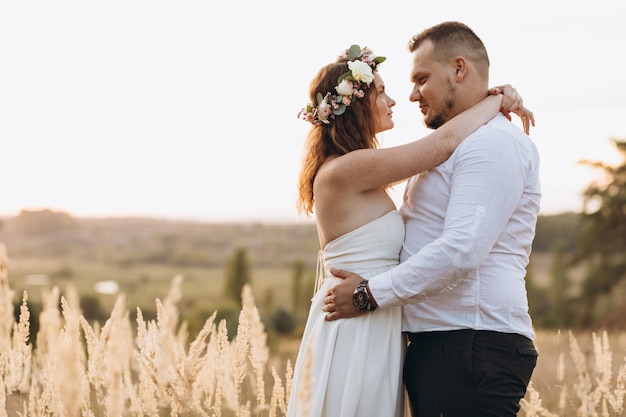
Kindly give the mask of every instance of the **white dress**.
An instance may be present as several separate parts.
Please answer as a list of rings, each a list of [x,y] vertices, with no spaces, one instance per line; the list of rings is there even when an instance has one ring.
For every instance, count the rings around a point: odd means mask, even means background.
[[[293,381],[287,417],[398,417],[404,415],[404,390],[402,380],[402,366],[405,346],[401,332],[401,308],[379,309],[355,318],[344,319],[328,322],[322,309],[327,289],[342,281],[329,274],[330,266],[357,273],[366,279],[397,265],[404,237],[404,224],[399,212],[394,210],[328,243],[320,255],[322,275],[320,287],[314,296],[294,369]]]

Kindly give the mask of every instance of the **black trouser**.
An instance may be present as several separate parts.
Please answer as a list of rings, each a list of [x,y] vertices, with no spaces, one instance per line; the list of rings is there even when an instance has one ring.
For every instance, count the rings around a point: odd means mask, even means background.
[[[410,401],[413,417],[515,417],[520,408],[519,402],[524,396],[537,360],[537,353],[531,340],[518,334],[503,333],[488,331],[466,329],[450,331],[417,333],[408,333],[410,342],[404,366],[404,379]]]

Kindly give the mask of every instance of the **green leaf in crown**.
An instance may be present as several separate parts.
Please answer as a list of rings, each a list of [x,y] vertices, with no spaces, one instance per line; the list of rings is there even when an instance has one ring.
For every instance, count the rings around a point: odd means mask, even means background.
[[[340,103],[336,109],[333,109],[333,114],[335,115],[339,115],[343,114],[346,110],[347,106],[342,103]]]
[[[361,49],[359,45],[353,45],[349,48],[348,53],[348,59],[351,60],[351,61],[361,57]]]

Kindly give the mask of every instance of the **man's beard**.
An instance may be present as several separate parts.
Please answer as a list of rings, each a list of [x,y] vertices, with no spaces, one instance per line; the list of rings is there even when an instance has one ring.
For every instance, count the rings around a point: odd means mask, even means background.
[[[426,122],[427,127],[432,129],[436,129],[442,126],[445,122],[444,118],[440,113],[433,118]]]
[[[441,112],[435,115],[432,119],[425,121],[425,123],[428,128],[435,129],[439,128],[449,120],[449,115],[454,107],[455,105],[455,89],[452,83],[448,80],[447,84],[446,95],[444,98],[444,102],[446,110],[445,112]]]

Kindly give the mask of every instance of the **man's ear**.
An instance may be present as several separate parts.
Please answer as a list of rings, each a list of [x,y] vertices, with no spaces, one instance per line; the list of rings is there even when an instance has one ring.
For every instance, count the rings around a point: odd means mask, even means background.
[[[455,79],[458,83],[459,82],[463,80],[467,74],[468,66],[467,67],[467,62],[464,57],[460,56],[458,56],[454,59],[455,73]]]

